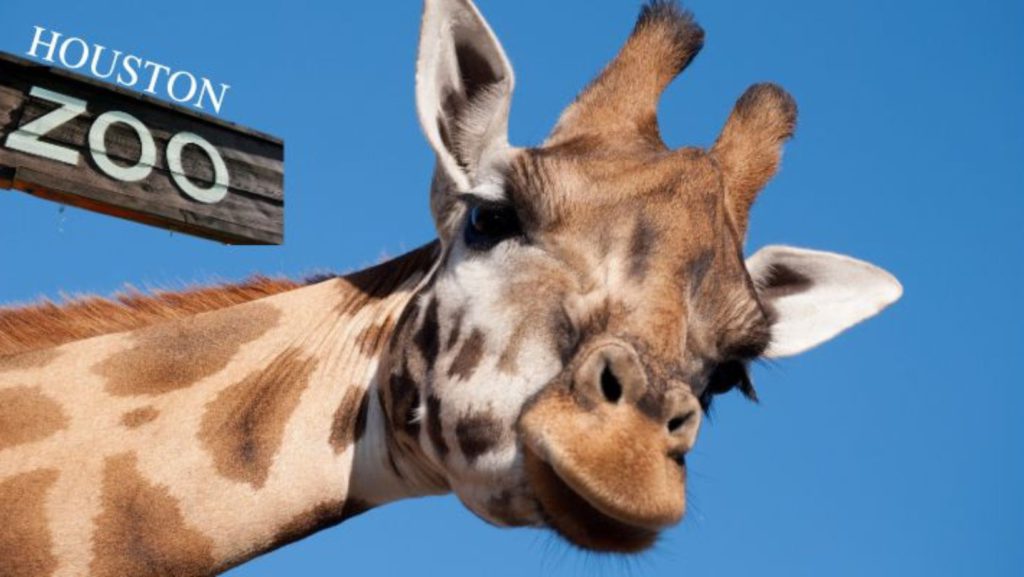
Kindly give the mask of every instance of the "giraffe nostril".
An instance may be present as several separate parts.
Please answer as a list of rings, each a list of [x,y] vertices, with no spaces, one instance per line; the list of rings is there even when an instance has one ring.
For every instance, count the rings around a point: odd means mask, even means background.
[[[612,371],[607,363],[602,371],[600,381],[602,393],[607,400],[612,403],[617,403],[622,395],[622,386],[618,379]]]
[[[667,428],[670,433],[674,433],[683,427],[688,421],[694,417],[694,411],[690,411],[685,414],[674,417],[668,421]]]

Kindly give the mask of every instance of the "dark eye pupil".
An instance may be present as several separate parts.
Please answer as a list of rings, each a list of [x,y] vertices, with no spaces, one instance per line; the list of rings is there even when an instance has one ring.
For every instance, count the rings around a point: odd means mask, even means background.
[[[470,209],[468,224],[466,228],[466,244],[472,248],[488,248],[509,237],[519,233],[519,224],[514,210],[508,207],[475,206]]]
[[[757,396],[744,363],[737,361],[728,361],[718,365],[711,374],[705,388],[700,397],[700,402],[706,413],[707,412],[715,396],[726,393],[735,388],[739,389],[744,396],[756,401]]]

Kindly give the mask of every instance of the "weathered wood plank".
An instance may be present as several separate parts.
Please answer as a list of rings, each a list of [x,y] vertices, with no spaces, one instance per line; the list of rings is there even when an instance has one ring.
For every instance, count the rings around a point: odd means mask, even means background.
[[[282,141],[270,136],[62,70],[48,68],[0,52],[0,186],[21,190],[47,199],[172,230],[234,244],[280,244],[283,240],[283,204],[284,154]],[[157,153],[149,176],[138,182],[124,182],[106,175],[93,160],[96,153],[89,146],[88,132],[97,117],[109,111],[122,111],[140,120],[155,141]],[[193,132],[213,144],[229,170],[229,186],[225,198],[213,204],[199,202],[182,192],[172,179],[166,155],[168,141],[179,132]],[[34,85],[87,102],[86,112],[47,133],[41,140],[77,151],[80,157],[76,166],[6,147],[7,136],[27,123],[59,107],[55,104],[29,95]],[[141,146],[137,133],[126,125],[113,123],[103,138],[108,158],[120,166],[134,166],[139,162]],[[196,186],[207,188],[215,182],[214,163],[196,146],[186,146],[182,151],[182,173]]]

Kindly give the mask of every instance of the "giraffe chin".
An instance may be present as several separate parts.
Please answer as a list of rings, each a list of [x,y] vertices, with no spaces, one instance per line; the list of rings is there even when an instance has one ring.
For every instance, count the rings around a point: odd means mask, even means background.
[[[587,550],[610,553],[633,554],[647,550],[656,542],[658,531],[629,524],[614,518],[600,511],[558,475],[554,468],[528,447],[524,447],[524,465],[527,478],[534,492],[547,525],[571,544]]]

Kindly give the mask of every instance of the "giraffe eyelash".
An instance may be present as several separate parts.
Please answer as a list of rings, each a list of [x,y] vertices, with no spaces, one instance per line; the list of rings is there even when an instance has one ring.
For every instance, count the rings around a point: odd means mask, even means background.
[[[730,360],[719,363],[711,372],[706,385],[700,396],[699,401],[704,412],[709,413],[714,397],[728,392],[734,389],[739,390],[743,396],[753,401],[758,402],[757,394],[750,376],[747,362],[738,360]]]

